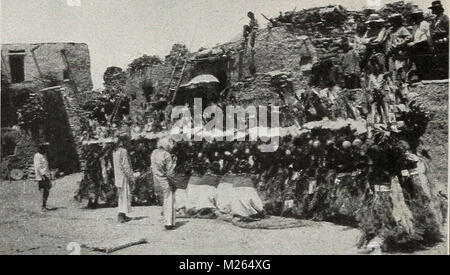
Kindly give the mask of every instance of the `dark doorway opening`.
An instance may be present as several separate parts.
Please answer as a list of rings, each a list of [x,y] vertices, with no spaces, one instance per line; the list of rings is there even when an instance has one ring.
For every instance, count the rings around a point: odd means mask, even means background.
[[[9,56],[10,69],[11,73],[11,82],[14,83],[20,83],[24,81],[24,51],[15,51],[12,53],[23,53],[21,54],[13,54]]]
[[[154,87],[152,85],[150,81],[145,81],[142,86],[143,94],[145,98],[146,102],[150,102],[152,101],[152,97],[154,94]]]
[[[68,69],[64,69],[63,72],[63,80],[70,80],[69,72]]]

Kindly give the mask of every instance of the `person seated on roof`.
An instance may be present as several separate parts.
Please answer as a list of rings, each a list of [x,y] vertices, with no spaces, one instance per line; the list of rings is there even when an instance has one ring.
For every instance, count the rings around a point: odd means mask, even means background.
[[[383,72],[386,71],[385,52],[385,46],[387,38],[387,31],[385,27],[385,20],[377,14],[371,14],[366,22],[368,29],[366,33],[363,37],[363,41],[367,48],[365,59],[367,60],[371,59],[376,60],[383,70]]]

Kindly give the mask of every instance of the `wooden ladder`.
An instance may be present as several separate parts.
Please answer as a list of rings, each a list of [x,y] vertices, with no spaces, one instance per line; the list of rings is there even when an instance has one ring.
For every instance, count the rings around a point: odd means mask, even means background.
[[[168,85],[168,90],[167,94],[169,95],[169,99],[171,96],[171,103],[173,103],[176,97],[178,89],[181,84],[183,77],[188,61],[188,59],[183,59],[180,54],[177,59],[176,63],[171,75],[171,78]]]
[[[113,121],[119,109],[122,102],[122,96],[120,96],[118,100],[113,109],[113,111],[110,119],[110,123],[113,123]]]

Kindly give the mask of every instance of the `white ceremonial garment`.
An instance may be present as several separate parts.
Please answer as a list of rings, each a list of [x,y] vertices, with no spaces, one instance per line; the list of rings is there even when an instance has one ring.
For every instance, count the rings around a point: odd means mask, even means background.
[[[231,208],[232,209],[231,214],[243,217],[250,217],[254,215],[261,214],[264,212],[263,203],[254,185],[251,175],[235,175],[233,181],[233,192]]]
[[[254,187],[242,186],[232,188],[235,195],[231,206],[232,210],[232,214],[244,217],[248,217],[259,214],[263,213],[264,209],[263,207],[263,203],[257,192],[257,191]]]
[[[128,153],[126,149],[122,148],[118,148],[113,154],[114,177],[115,185],[119,189],[118,196],[118,209],[119,213],[124,213],[126,214],[131,212],[131,192],[129,184],[130,179],[134,177],[128,157]]]
[[[232,204],[234,195],[233,184],[232,182],[226,174],[220,181],[220,182],[217,188],[216,205],[219,211],[225,214],[228,214],[232,212]]]
[[[186,190],[187,194],[186,210],[196,212],[205,209],[213,209],[217,207],[215,202],[217,191],[216,185],[215,183],[217,180],[215,176],[207,175],[197,176],[199,175],[192,175],[190,179]]]

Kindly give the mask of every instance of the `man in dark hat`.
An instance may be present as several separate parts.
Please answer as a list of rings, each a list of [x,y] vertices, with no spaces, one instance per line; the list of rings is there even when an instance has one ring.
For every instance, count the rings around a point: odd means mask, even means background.
[[[449,20],[448,16],[444,14],[444,8],[441,3],[441,1],[433,1],[431,7],[428,8],[432,10],[432,12],[435,16],[435,17],[431,24],[431,35],[433,43],[434,52],[437,57],[433,59],[434,67],[433,77],[442,78],[448,78],[448,63],[449,41]]]
[[[433,14],[436,16],[433,21],[431,25],[431,33],[434,41],[435,40],[445,38],[447,38],[447,42],[448,44],[449,26],[449,20],[448,16],[444,14],[444,8],[441,3],[441,1],[432,1],[432,6],[428,8],[431,9]]]
[[[49,195],[50,190],[52,186],[50,178],[50,172],[48,163],[47,159],[47,155],[49,143],[41,143],[38,147],[38,152],[34,155],[34,159],[35,179],[38,183],[38,188],[41,193],[42,197],[42,206],[41,211],[43,212],[47,211],[47,202]]]

